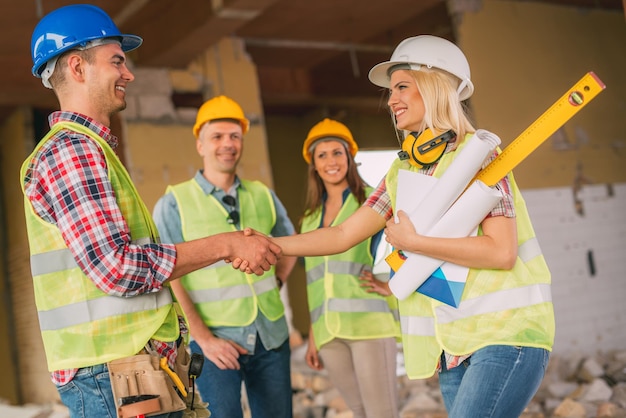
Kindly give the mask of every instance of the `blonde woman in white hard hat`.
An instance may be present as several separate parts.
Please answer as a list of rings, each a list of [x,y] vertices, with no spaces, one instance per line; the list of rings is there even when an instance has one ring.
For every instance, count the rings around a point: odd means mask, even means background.
[[[336,255],[305,258],[308,303],[311,317],[306,362],[314,370],[326,369],[331,381],[341,394],[356,418],[398,417],[398,402],[396,370],[397,340],[400,334],[396,301],[388,290],[385,295],[368,291],[373,283],[383,285],[372,274],[372,267],[382,232],[382,228],[377,234]],[[359,208],[373,189],[360,177],[354,157],[359,148],[351,132],[343,123],[326,118],[312,127],[303,145],[303,156],[308,165],[306,210],[300,224],[302,233],[340,224]]]
[[[476,130],[465,113],[462,101],[470,97],[473,91],[468,62],[459,48],[445,39],[425,35],[406,39],[398,45],[390,60],[373,67],[369,74],[370,81],[389,90],[388,105],[397,128],[409,134],[404,141],[411,140],[428,129],[437,134],[453,131],[445,139],[440,158],[433,161],[395,160],[385,178],[360,208],[341,224],[292,237],[274,239],[287,255],[316,256],[341,253],[376,233],[384,226],[388,241],[397,249],[469,267],[466,284],[458,307],[449,306],[417,292],[399,302],[402,325],[402,337],[406,370],[410,379],[427,378],[438,372],[443,398],[450,418],[502,417],[507,418],[519,416],[534,395],[542,380],[554,339],[554,317],[550,291],[550,273],[537,242],[525,205],[511,173],[496,185],[503,195],[502,201],[481,221],[478,235],[464,238],[436,238],[417,234],[407,214],[399,210],[397,223],[393,219],[398,171],[402,169],[439,177],[457,156]]]

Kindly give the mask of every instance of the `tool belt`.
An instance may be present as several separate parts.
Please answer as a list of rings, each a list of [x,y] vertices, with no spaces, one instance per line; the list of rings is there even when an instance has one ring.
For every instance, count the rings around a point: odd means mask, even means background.
[[[186,378],[189,369],[190,357],[183,343],[179,346],[175,369],[171,372],[165,363],[164,371],[160,356],[143,351],[136,355],[115,360],[108,363],[108,367],[114,399],[116,404],[118,418],[127,418],[141,415],[150,416],[185,410],[187,406],[186,393],[181,393],[180,386],[181,378]],[[172,373],[172,377],[166,372]]]

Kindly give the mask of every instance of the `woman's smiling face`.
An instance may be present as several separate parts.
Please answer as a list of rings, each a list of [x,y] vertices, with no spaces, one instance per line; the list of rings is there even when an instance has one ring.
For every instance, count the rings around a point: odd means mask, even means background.
[[[414,78],[408,70],[397,70],[391,73],[388,105],[395,118],[397,127],[401,129],[415,132],[420,130],[425,113],[425,108],[423,100]]]
[[[322,180],[325,184],[334,185],[343,183],[347,183],[348,161],[348,157],[345,146],[342,142],[331,140],[320,141],[315,147],[312,153],[315,169]]]

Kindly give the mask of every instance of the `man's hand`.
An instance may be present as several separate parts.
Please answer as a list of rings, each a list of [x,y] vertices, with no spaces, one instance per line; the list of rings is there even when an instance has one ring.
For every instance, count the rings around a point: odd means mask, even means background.
[[[248,351],[239,345],[232,341],[219,338],[215,336],[211,336],[209,339],[195,340],[201,348],[204,356],[214,363],[220,370],[240,370],[240,365],[238,359],[240,355],[249,353]]]
[[[249,274],[261,275],[270,269],[272,265],[275,265],[282,254],[281,248],[270,240],[267,236],[249,228],[245,228],[242,232],[238,233],[236,242],[233,243],[233,255],[226,260],[232,262],[232,267]]]

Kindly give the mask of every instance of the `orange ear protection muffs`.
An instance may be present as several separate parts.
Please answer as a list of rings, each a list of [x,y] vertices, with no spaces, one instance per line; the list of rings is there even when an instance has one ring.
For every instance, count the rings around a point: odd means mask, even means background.
[[[400,160],[408,160],[410,164],[419,168],[431,165],[437,162],[443,155],[445,151],[447,143],[454,139],[456,135],[451,129],[443,133],[436,136],[429,128],[420,133],[412,132],[403,140],[402,149],[398,154]]]

